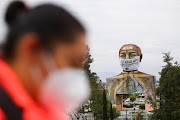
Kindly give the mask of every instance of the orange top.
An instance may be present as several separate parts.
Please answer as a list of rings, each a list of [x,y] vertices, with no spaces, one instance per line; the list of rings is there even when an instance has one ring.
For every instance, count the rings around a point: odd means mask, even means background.
[[[34,101],[24,88],[20,82],[18,77],[9,66],[9,65],[4,62],[4,61],[0,59],[0,84],[4,90],[18,107],[23,108],[22,117],[23,120],[68,120],[67,116],[62,112],[60,112],[58,116],[53,114],[53,111],[48,110]],[[6,118],[1,109],[0,110],[0,120],[6,120]]]

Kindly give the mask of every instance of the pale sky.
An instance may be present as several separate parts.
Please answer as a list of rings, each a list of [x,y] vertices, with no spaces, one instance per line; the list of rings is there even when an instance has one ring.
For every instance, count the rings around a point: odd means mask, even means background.
[[[43,1],[52,1],[49,3],[54,3],[65,7],[81,20],[84,24],[88,30],[88,34],[87,39],[90,46],[92,57],[94,58],[94,62],[91,67],[92,71],[99,73],[102,72],[112,72],[119,73],[122,71],[119,60],[118,56],[119,48],[123,45],[129,43],[137,44],[141,48],[143,53],[143,57],[142,62],[139,69],[140,71],[154,75],[159,78],[158,72],[160,72],[163,65],[162,53],[166,52],[170,52],[176,61],[180,61],[180,55],[179,57],[180,49],[180,0],[24,0],[31,6],[37,5]],[[6,30],[3,18],[4,12],[7,5],[10,0],[1,0],[0,7],[0,41],[2,42]]]

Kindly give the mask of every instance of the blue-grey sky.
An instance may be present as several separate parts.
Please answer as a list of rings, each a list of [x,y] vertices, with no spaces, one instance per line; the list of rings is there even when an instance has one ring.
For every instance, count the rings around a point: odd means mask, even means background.
[[[34,6],[45,1],[51,1],[49,2],[64,6],[82,21],[88,30],[88,34],[87,39],[90,46],[92,57],[94,58],[94,62],[91,67],[92,71],[100,73],[101,72],[111,72],[120,73],[122,70],[120,66],[118,55],[119,48],[123,45],[129,43],[133,43],[138,45],[141,47],[143,54],[143,58],[139,70],[159,77],[158,72],[160,72],[163,64],[162,53],[170,51],[175,60],[180,61],[180,55],[179,57],[180,49],[180,1],[178,0],[25,0],[30,6]],[[3,18],[4,12],[7,5],[10,0],[5,0],[0,2],[0,29],[1,41],[3,41],[3,37],[6,32],[6,30]]]

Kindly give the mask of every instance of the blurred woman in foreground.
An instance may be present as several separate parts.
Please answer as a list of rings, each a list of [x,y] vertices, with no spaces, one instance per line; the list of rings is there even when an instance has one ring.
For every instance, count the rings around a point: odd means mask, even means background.
[[[21,1],[13,1],[8,7],[5,16],[5,20],[9,28],[5,42],[3,46],[3,54],[0,60],[0,120],[64,120],[68,119],[67,115],[74,113],[89,96],[89,86],[85,74],[84,74],[82,65],[86,55],[86,40],[85,42],[86,33],[85,29],[81,23],[77,19],[64,9],[58,6],[50,4],[43,4],[31,9]]]

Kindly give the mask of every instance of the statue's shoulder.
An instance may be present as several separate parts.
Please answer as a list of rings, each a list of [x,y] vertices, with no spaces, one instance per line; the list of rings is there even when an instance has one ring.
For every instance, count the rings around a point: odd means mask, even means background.
[[[111,80],[118,79],[125,78],[129,75],[127,73],[123,72],[120,73],[120,74],[110,77],[106,78],[106,80]]]
[[[116,79],[123,78],[124,74],[123,72],[119,74],[111,77],[106,78],[106,81],[111,81]]]
[[[146,77],[156,77],[150,74],[139,71],[138,71],[134,74],[136,74]]]

